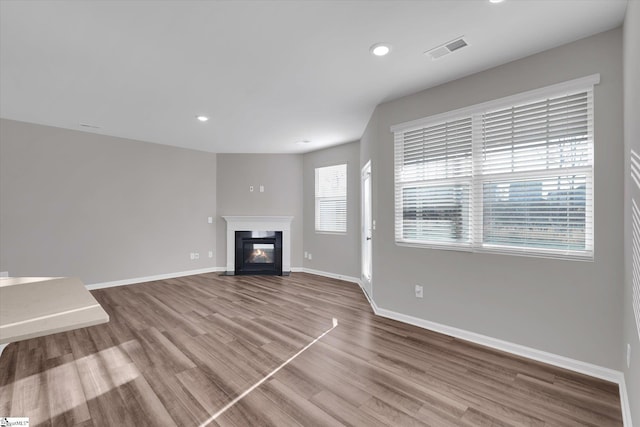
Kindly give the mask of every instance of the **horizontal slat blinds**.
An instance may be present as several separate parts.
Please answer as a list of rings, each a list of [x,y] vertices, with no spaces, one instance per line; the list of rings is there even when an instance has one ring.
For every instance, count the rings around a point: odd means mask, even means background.
[[[337,165],[319,168],[315,168],[315,225],[316,231],[342,233],[346,232],[347,218],[347,164]]]
[[[554,98],[482,114],[482,174],[497,173],[508,173],[585,166],[592,165],[591,141],[589,132],[590,114],[590,97],[588,92]]]
[[[640,337],[640,210],[636,201],[635,195],[640,194],[640,155],[635,150],[630,149],[630,174],[635,186],[631,186],[631,202],[631,214],[632,234],[631,238],[632,252],[632,286],[633,308],[639,339]]]
[[[403,239],[413,241],[429,240],[435,242],[457,242],[461,243],[469,241],[469,206],[470,186],[463,184],[454,184],[436,186],[404,187],[402,195],[403,201],[403,215],[402,219]]]
[[[481,115],[482,177],[483,231],[482,240],[485,246],[510,248],[514,250],[549,250],[565,252],[589,252],[591,248],[591,236],[588,230],[593,222],[592,171],[593,159],[590,127],[593,120],[591,90],[573,93],[486,112]]]
[[[635,201],[632,197],[632,278],[633,300],[633,309],[638,333],[640,338],[640,209]]]
[[[403,146],[402,155],[401,176],[403,181],[426,180],[471,176],[471,117],[466,118],[404,133],[402,142]]]
[[[418,242],[428,241],[433,243],[466,245],[470,242],[469,229],[470,219],[469,215],[472,163],[472,126],[471,117],[465,117],[406,132],[396,135],[396,236],[399,241]]]
[[[574,250],[583,251],[587,249],[586,226],[592,219],[591,213],[586,211],[587,186],[587,178],[583,175],[549,177],[503,181],[491,181],[483,183],[483,241],[485,245],[498,245],[522,248],[537,247],[558,250]]]
[[[570,89],[542,95],[538,91],[528,99],[519,96],[518,102],[489,104],[468,108],[458,115],[450,114],[444,119],[424,119],[404,128],[400,125],[394,127],[395,155],[395,197],[396,241],[400,243],[433,246],[467,247],[472,250],[541,255],[568,258],[593,258],[593,86],[586,84],[581,89],[573,84]]]

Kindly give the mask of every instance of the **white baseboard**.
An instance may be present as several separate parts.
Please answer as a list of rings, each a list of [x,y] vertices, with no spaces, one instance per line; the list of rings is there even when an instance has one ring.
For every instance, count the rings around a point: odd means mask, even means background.
[[[429,321],[378,307],[375,302],[370,300],[373,309],[376,315],[421,327],[430,330],[516,355],[597,378],[618,384],[623,418],[623,426],[632,427],[631,411],[623,372],[543,351],[529,347],[494,338],[457,328]]]
[[[193,275],[215,272],[221,272],[226,271],[226,267],[211,267],[209,268],[162,274],[151,276],[126,279],[116,281],[97,283],[85,285],[88,290],[92,290],[141,283],[158,280],[168,279]]]
[[[306,268],[302,268],[301,271],[307,273],[327,277],[346,281],[355,283],[360,284],[360,279],[355,277],[338,274],[327,272]]]
[[[374,303],[374,310],[376,314],[386,318],[392,319],[461,339],[527,358],[609,381],[619,383],[622,372],[580,361],[502,340],[476,333],[430,321],[378,307]]]
[[[623,419],[623,427],[632,427],[631,409],[625,381],[624,375],[622,375],[619,383],[618,384],[619,386],[621,403]]]
[[[426,320],[379,307],[367,293],[360,280],[352,277],[346,277],[327,272],[323,272],[304,268],[304,272],[335,278],[357,283],[360,287],[376,315],[416,326],[468,341],[551,365],[612,382],[618,384],[623,418],[623,427],[632,427],[631,411],[623,372],[558,355],[476,333]]]
[[[292,267],[290,272],[302,272],[351,282],[359,285],[376,315],[416,326],[513,354],[615,383],[619,386],[624,427],[632,427],[631,411],[623,372],[588,363],[487,336],[408,315],[379,307],[372,298],[368,295],[359,278],[306,268],[300,267]],[[214,272],[225,272],[227,267],[212,267],[203,269],[179,272],[107,282],[92,284],[85,286],[90,290],[119,286]]]

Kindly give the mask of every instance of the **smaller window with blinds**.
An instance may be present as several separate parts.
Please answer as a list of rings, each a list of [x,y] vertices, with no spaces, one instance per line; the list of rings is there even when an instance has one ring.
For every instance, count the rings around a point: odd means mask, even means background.
[[[632,197],[632,282],[633,310],[636,322],[637,330],[640,339],[640,210],[635,200]]]
[[[593,259],[593,85],[599,82],[599,74],[557,85],[394,126],[395,164],[395,209],[396,243],[408,245],[576,259]]]
[[[633,309],[638,335],[640,339],[640,209],[636,201],[636,197],[631,196],[631,226],[632,233],[631,237],[632,255],[632,291]],[[635,150],[630,149],[630,176],[635,185],[631,189],[631,195],[640,194],[640,156]]]
[[[315,168],[315,228],[316,232],[329,233],[346,233],[347,229],[347,165],[344,164]]]

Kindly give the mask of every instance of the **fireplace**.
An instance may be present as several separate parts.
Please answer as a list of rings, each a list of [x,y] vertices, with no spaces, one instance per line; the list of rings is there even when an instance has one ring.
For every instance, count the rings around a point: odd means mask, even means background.
[[[281,246],[281,267],[282,275],[289,275],[291,268],[291,225],[293,218],[292,216],[223,216],[227,224],[226,231],[226,275],[232,275],[236,274],[236,256],[237,252],[236,239],[236,231],[244,231],[248,230],[257,231],[265,231],[280,232]],[[280,274],[278,273],[269,273],[272,274]]]
[[[235,274],[259,274],[282,275],[283,271],[282,266],[282,231],[235,231]]]

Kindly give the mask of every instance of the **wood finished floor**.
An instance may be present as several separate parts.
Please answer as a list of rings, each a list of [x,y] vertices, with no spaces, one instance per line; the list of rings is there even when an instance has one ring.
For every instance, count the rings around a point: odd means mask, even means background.
[[[0,359],[0,416],[29,416],[32,425],[129,426],[198,426],[330,328],[334,317],[338,319],[339,325],[215,420],[210,426],[314,426],[318,425],[393,426],[613,426],[622,425],[617,385],[507,354],[374,315],[358,285],[297,272],[288,277],[225,277],[213,273],[100,290],[92,292],[112,318],[107,324],[10,344]]]

